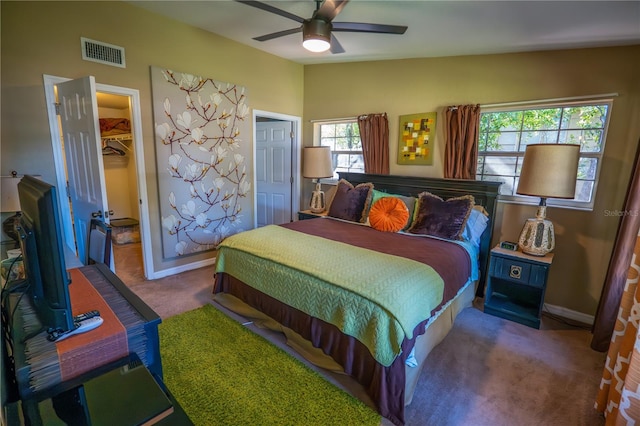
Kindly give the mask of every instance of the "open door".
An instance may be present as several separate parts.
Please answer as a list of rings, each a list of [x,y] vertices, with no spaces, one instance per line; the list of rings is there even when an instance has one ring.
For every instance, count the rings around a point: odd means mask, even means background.
[[[99,128],[95,80],[93,76],[83,78],[57,84],[58,101],[60,105],[59,111],[61,126],[65,149],[65,157],[67,169],[68,193],[71,203],[73,221],[78,257],[83,264],[88,264],[87,242],[91,218],[98,218],[109,224],[109,210],[107,204],[106,186],[104,180],[104,169],[101,151],[101,142]]]

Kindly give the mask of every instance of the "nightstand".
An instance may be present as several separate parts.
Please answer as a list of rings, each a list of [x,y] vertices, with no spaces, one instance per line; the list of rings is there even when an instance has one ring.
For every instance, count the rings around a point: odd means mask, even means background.
[[[553,252],[543,256],[533,256],[517,251],[506,250],[498,247],[491,249],[490,263],[484,306],[484,312],[496,316],[514,321],[535,328],[540,328],[540,321],[549,271],[553,258]]]
[[[312,210],[306,210],[302,211],[298,211],[298,220],[312,219],[314,218],[327,216],[328,212],[329,211],[325,211],[318,213],[314,213],[310,211]]]

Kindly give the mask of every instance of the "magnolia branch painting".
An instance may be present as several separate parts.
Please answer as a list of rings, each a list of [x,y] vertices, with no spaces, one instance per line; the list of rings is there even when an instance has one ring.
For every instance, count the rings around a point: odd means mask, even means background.
[[[226,237],[243,230],[242,211],[250,209],[251,180],[246,162],[251,145],[242,138],[249,133],[250,124],[247,120],[249,110],[245,88],[191,74],[175,72],[171,70],[152,67],[152,77],[157,159],[158,163],[161,217],[163,233],[163,254],[165,258],[180,256],[212,249]]]

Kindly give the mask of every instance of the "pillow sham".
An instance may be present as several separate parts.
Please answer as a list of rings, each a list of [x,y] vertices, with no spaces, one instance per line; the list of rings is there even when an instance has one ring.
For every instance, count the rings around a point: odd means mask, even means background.
[[[462,234],[462,238],[478,246],[479,246],[481,237],[489,222],[488,214],[483,206],[475,205],[471,211],[468,219],[466,223]]]
[[[466,223],[474,204],[474,200],[473,196],[469,195],[458,197],[450,198],[445,201],[441,198],[428,192],[424,192],[418,195],[417,205],[412,225],[408,230],[409,233],[429,235],[452,240],[460,240]]]
[[[368,209],[370,204],[373,190],[373,183],[361,183],[354,187],[351,183],[342,178],[338,183],[334,196],[329,209],[328,216],[354,222],[364,222],[365,218],[365,213]]]
[[[413,214],[415,209],[416,201],[417,199],[414,197],[398,195],[399,194],[392,194],[373,189],[371,205],[372,207],[376,202],[382,198],[387,197],[392,197],[397,198],[403,201],[407,208],[409,213],[409,217],[407,221],[406,226],[402,229],[407,229],[412,223]],[[368,213],[367,218],[368,220]]]
[[[384,197],[373,203],[369,213],[369,222],[371,227],[377,230],[385,232],[397,232],[405,228],[409,218],[409,212],[407,206],[401,199],[394,197]]]

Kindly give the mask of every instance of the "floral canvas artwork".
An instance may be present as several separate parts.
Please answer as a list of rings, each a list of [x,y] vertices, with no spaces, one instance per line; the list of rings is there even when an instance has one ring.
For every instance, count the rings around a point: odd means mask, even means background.
[[[423,113],[400,116],[399,127],[398,152],[397,163],[405,165],[433,165],[433,149],[435,141],[436,121],[436,112],[430,113]]]
[[[163,258],[172,258],[213,249],[227,236],[248,229],[250,218],[244,215],[252,208],[250,167],[246,164],[251,152],[249,107],[245,88],[231,83],[222,82],[196,75],[151,66],[156,151],[162,230]]]

